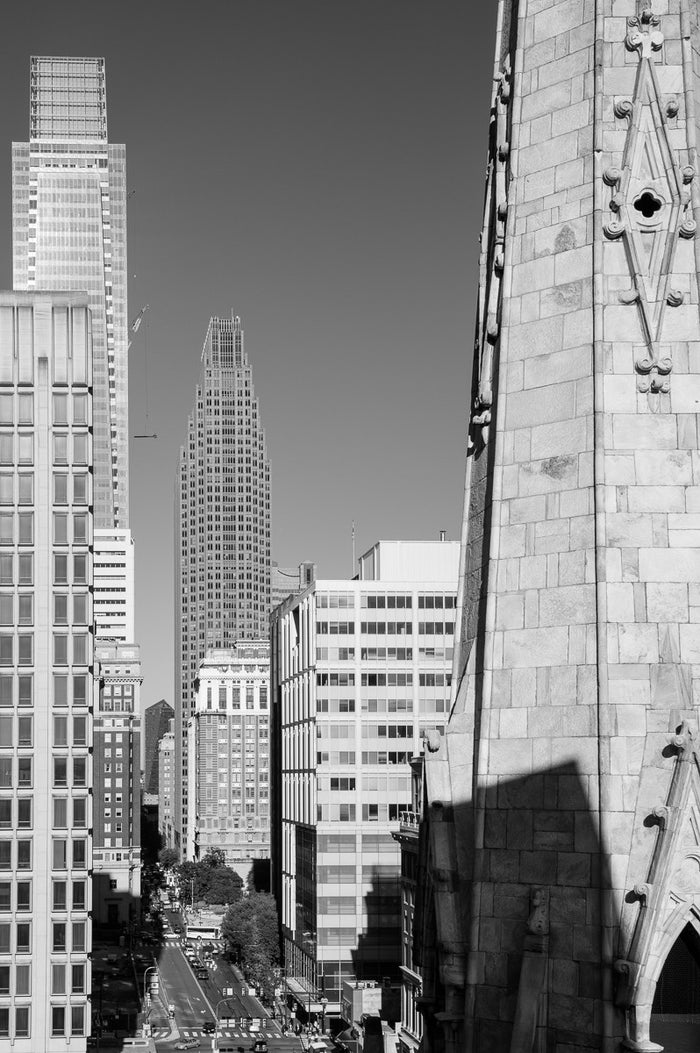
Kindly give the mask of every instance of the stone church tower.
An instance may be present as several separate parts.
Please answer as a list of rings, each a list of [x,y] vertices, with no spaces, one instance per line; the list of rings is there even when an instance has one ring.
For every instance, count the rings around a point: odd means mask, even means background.
[[[417,944],[424,980],[425,1048],[463,1053],[698,1050],[700,1013],[700,443],[699,209],[700,25],[695,0],[500,0],[470,424],[461,582],[461,633],[455,661],[452,713],[447,736],[427,741]]]

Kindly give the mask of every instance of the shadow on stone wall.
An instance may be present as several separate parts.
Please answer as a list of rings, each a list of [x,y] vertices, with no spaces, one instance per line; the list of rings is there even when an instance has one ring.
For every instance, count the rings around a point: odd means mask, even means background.
[[[480,827],[478,810],[467,799],[450,808],[432,806],[421,833],[421,865],[415,929],[416,957],[423,972],[423,1009],[427,1050],[471,1048],[476,1053],[499,1053],[510,1048],[514,1029],[523,1035],[522,1049],[600,1050],[602,1026],[601,1002],[604,988],[604,971],[611,969],[610,951],[604,961],[602,919],[602,891],[610,887],[610,870],[600,851],[596,814],[590,806],[589,776],[583,776],[573,760],[532,775],[514,779],[502,778],[484,791],[477,808],[483,811],[483,845],[474,851],[472,831]],[[437,1017],[440,1013],[463,1018],[457,1029],[464,1031],[456,1045],[446,1041],[447,1025]],[[452,869],[436,856],[450,839],[458,854],[451,853]],[[470,947],[470,922],[477,919],[475,946]],[[456,873],[454,859],[463,861]]]
[[[375,981],[381,989],[381,1017],[393,1022],[400,1019],[401,947],[402,922],[401,917],[401,880],[399,872],[383,873],[380,864],[373,868],[370,887],[364,897],[367,922],[352,953],[353,970],[357,981]]]

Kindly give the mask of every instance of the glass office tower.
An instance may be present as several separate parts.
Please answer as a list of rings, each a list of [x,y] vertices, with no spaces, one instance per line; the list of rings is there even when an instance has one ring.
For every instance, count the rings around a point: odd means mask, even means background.
[[[96,529],[129,526],[128,475],[127,296],[125,146],[108,143],[104,59],[98,58],[31,57],[29,143],[13,143],[13,224],[14,288],[18,290],[87,290],[92,318],[94,366],[94,492]]]

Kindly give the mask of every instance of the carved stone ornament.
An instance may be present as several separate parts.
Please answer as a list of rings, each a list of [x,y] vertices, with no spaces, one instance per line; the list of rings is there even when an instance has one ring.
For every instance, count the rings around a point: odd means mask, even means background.
[[[654,808],[653,814],[658,820],[653,851],[647,872],[631,887],[625,910],[637,912],[630,929],[629,946],[623,957],[615,963],[617,1004],[626,1009],[626,1036],[622,1044],[624,1049],[652,1053],[664,1048],[650,1040],[649,1029],[656,984],[669,952],[686,925],[690,924],[700,932],[700,764],[691,728],[684,722],[670,741],[676,753],[666,802]]]
[[[677,102],[662,98],[655,67],[664,42],[660,18],[648,6],[638,15],[627,19],[626,47],[637,52],[639,60],[632,100],[619,99],[613,104],[616,117],[630,119],[621,168],[607,167],[603,174],[604,183],[614,190],[609,202],[610,214],[603,224],[604,236],[610,240],[623,239],[637,297],[619,294],[619,302],[637,305],[645,343],[636,357],[637,386],[641,392],[669,392],[672,367],[671,348],[659,345],[666,307],[678,307],[683,301],[683,293],[671,284],[674,260],[679,237],[692,239],[697,231],[692,213],[689,185],[695,177],[695,169],[689,165],[680,168],[675,161],[666,121],[678,112]]]
[[[541,888],[533,888],[531,891],[531,911],[527,921],[527,930],[529,934],[536,936],[546,936],[549,932],[549,897],[548,890]]]
[[[502,295],[501,282],[505,260],[505,234],[508,211],[509,115],[511,66],[507,57],[502,72],[497,76],[492,115],[492,136],[488,170],[484,223],[481,239],[482,246],[475,346],[475,364],[473,382],[473,406],[470,425],[470,441],[468,453],[475,453],[480,445],[488,441],[493,401],[494,363],[498,348]]]

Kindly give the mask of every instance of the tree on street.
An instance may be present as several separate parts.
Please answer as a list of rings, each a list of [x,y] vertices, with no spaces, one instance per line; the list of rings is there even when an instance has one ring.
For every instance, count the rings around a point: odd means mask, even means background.
[[[251,892],[231,905],[222,922],[222,934],[230,954],[239,961],[247,976],[262,989],[264,996],[269,999],[274,994],[275,980],[275,966],[279,959],[279,943],[277,909],[274,897],[268,893]]]

